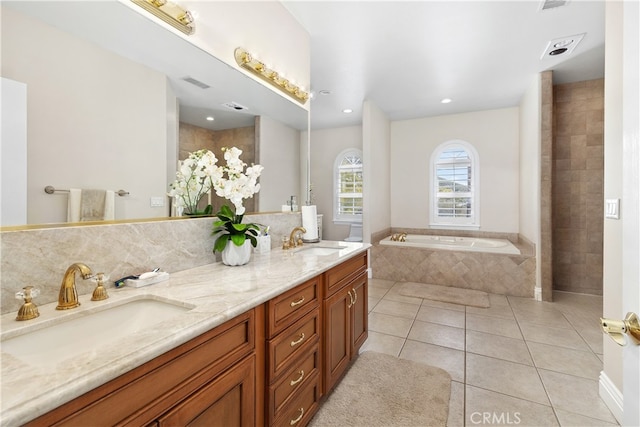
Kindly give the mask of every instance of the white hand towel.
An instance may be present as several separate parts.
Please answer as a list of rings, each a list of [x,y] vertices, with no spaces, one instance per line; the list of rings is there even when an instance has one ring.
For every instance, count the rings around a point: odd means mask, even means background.
[[[99,221],[104,219],[105,207],[106,191],[104,190],[83,189],[81,193],[81,214],[80,221]]]
[[[115,220],[115,192],[111,190],[107,190],[105,196],[104,211],[103,220]]]
[[[75,189],[71,188],[69,193],[68,200],[68,205],[67,222],[80,222],[81,206],[81,199],[82,189]]]

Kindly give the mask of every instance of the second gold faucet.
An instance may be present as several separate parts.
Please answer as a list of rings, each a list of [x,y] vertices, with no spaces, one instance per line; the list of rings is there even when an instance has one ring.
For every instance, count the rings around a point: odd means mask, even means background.
[[[291,231],[288,242],[286,240],[283,249],[285,249],[294,248],[298,246],[302,246],[303,242],[301,237],[296,238],[296,234],[299,232],[300,233],[306,233],[306,229],[303,227],[296,227]]]

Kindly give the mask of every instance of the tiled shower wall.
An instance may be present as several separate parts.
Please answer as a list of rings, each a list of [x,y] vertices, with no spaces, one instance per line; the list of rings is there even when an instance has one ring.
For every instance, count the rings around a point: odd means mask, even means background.
[[[604,121],[604,79],[554,85],[553,197],[553,285],[555,290],[602,295],[603,235],[603,213],[604,147],[603,143]]]

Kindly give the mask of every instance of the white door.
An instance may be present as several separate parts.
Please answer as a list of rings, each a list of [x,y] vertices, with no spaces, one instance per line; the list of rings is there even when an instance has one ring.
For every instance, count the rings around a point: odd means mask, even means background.
[[[640,100],[640,69],[639,65],[640,51],[640,34],[638,29],[640,25],[640,3],[636,1],[623,2],[623,115],[622,119],[623,137],[623,195],[622,199],[623,255],[623,313],[634,312],[640,315],[640,112],[639,104]],[[628,426],[640,426],[640,345],[633,345],[630,340],[629,344],[623,348],[623,425]]]

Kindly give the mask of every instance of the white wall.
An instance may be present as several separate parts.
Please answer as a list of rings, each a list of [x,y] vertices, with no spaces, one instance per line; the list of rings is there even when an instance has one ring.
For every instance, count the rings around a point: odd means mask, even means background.
[[[98,188],[130,191],[130,197],[116,197],[116,219],[167,216],[166,207],[150,208],[150,197],[164,197],[167,190],[167,148],[173,135],[168,135],[167,114],[175,114],[175,99],[169,92],[165,76],[9,9],[2,8],[2,33],[12,35],[2,39],[2,76],[27,83],[28,145],[28,223],[66,222],[66,194],[47,195],[43,190],[48,184],[60,189],[77,188]],[[48,78],[43,78],[42,70],[46,70]]]
[[[280,211],[282,206],[294,194],[297,198],[299,207],[304,203],[299,177],[301,173],[300,154],[301,149],[300,132],[268,117],[263,116],[258,119],[259,163],[265,168],[259,180],[261,188],[259,194],[260,201],[258,210],[262,212]]]
[[[519,233],[538,246],[540,236],[540,174],[541,142],[541,77],[538,73],[532,80],[520,103],[520,142],[519,163],[520,167],[519,196]]]
[[[374,104],[366,100],[363,105],[363,187],[363,242],[370,242],[371,234],[381,231],[391,227],[391,195],[390,184],[391,180],[390,165],[390,122],[383,112]]]
[[[27,89],[26,84],[2,77],[0,89],[1,100],[0,113],[1,122],[0,155],[1,170],[0,174],[0,191],[1,201],[0,226],[24,225],[27,221]]]
[[[312,130],[310,135],[311,169],[311,182],[313,194],[313,199],[317,207],[318,214],[323,214],[323,240],[343,240],[349,235],[349,225],[333,224],[333,168],[336,157],[345,149],[352,148],[363,149],[362,143],[363,139],[361,126],[351,126],[339,128]]]
[[[480,160],[480,231],[519,232],[519,108],[510,108],[391,122],[391,227],[429,228],[429,162],[431,154],[438,145],[449,140],[460,139],[468,142],[474,146],[478,152]]]

